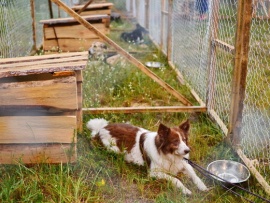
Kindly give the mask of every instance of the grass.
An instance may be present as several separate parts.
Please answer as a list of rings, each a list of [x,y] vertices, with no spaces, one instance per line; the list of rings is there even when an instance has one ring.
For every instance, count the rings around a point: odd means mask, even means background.
[[[174,187],[168,182],[151,178],[147,174],[147,168],[125,163],[123,155],[118,155],[108,152],[96,142],[90,140],[90,132],[85,128],[85,124],[90,118],[101,117],[113,122],[128,122],[155,131],[159,122],[172,126],[177,125],[188,117],[191,121],[190,144],[192,149],[191,160],[205,168],[211,161],[219,159],[226,159],[240,161],[233,151],[223,141],[223,135],[220,130],[205,114],[171,113],[136,113],[132,114],[118,114],[84,115],[84,131],[78,135],[78,158],[76,163],[60,164],[38,164],[27,166],[23,164],[13,165],[0,165],[0,196],[1,202],[68,202],[77,203],[82,202],[105,203],[125,203],[134,202],[149,203],[153,202],[162,203],[179,203],[183,202],[200,203],[224,203],[245,202],[242,198],[235,196],[228,190],[223,188],[217,183],[203,176],[197,172],[211,190],[205,193],[198,191],[194,184],[183,175],[179,174],[179,178],[194,194],[189,197],[182,195],[180,190]],[[90,63],[84,73],[84,107],[113,106],[152,105],[168,105],[180,103],[159,87],[155,83],[126,61],[112,67],[100,62]],[[148,48],[154,52],[137,57],[142,61],[155,60],[163,62],[165,67],[153,71],[194,103],[196,103],[186,87],[178,84],[175,74],[166,63],[166,58],[162,55],[149,44]],[[257,194],[267,197],[257,182],[252,178],[243,186]],[[233,190],[257,203],[261,201],[237,189]],[[123,45],[127,50],[144,49],[140,47]],[[112,37],[118,38],[119,32]]]
[[[125,163],[122,155],[116,155],[107,151],[101,146],[96,143],[90,141],[90,132],[84,128],[83,134],[78,135],[78,159],[76,163],[72,164],[61,164],[57,165],[47,164],[38,164],[30,166],[25,166],[24,164],[12,165],[3,165],[0,169],[0,196],[1,202],[113,202],[170,202],[174,203],[183,202],[241,202],[242,200],[217,184],[197,173],[212,190],[206,193],[198,191],[193,183],[190,183],[187,177],[181,175],[179,176],[185,185],[193,191],[193,195],[189,197],[183,196],[180,191],[166,181],[154,179],[147,176],[147,168]],[[223,136],[218,129],[206,115],[202,114],[190,118],[192,124],[190,141],[193,151],[191,154],[191,160],[204,167],[213,160],[222,159],[239,160],[228,146],[222,142]],[[164,123],[172,125],[176,125],[183,120],[190,117],[192,115],[179,113],[158,113],[138,114],[108,114],[101,116],[113,122],[130,122],[134,124],[146,127],[152,130],[156,130],[158,120]],[[265,195],[256,181],[252,177],[245,186],[257,194]],[[85,122],[94,117],[93,115],[84,115]],[[241,190],[233,189],[238,192],[243,193]],[[246,197],[253,198],[248,195],[242,194]],[[255,202],[261,202],[254,199]]]

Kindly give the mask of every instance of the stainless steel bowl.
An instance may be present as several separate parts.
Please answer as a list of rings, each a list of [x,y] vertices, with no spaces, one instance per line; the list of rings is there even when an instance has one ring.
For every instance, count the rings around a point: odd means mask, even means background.
[[[160,62],[148,61],[150,62],[146,62],[145,65],[150,68],[160,68],[162,64]]]
[[[207,166],[207,170],[213,174],[231,183],[241,183],[247,181],[250,176],[250,173],[247,167],[242,164],[238,162],[227,160],[219,160],[212,162]],[[222,180],[214,176],[213,177],[219,181],[226,182]]]

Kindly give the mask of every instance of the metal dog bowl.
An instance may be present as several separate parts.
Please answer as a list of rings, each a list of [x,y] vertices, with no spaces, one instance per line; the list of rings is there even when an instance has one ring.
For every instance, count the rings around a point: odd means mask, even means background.
[[[214,178],[222,182],[226,182],[222,180],[223,179],[227,181],[231,183],[241,183],[247,181],[250,176],[250,173],[247,167],[240,163],[234,161],[226,160],[219,160],[212,162],[207,166],[207,170],[218,177],[212,176]],[[219,177],[222,178],[222,179],[217,178]]]
[[[162,64],[160,62],[148,61],[150,62],[146,62],[145,65],[150,68],[160,68]]]

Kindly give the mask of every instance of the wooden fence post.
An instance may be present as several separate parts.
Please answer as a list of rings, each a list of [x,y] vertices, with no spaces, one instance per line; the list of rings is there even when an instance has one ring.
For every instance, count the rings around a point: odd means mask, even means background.
[[[149,1],[151,0],[145,0],[145,28],[148,29],[149,29],[149,13],[150,15],[149,10]]]
[[[164,30],[164,20],[165,14],[164,16],[165,4],[165,0],[161,0],[161,22],[160,29],[161,27],[160,40],[160,48],[161,52],[163,49],[164,43],[163,45]]]
[[[35,4],[34,0],[31,0],[30,2],[31,6],[31,10],[32,26],[32,31],[33,39],[32,37],[33,41],[33,46],[32,50],[33,49],[32,51],[36,51],[37,50],[37,46],[36,33],[36,26],[35,22],[36,24],[35,13]]]
[[[216,48],[215,40],[218,39],[219,18],[219,7],[220,1],[216,0],[212,2],[212,9],[210,17],[209,15],[210,20],[211,30],[209,40],[210,40],[209,45],[209,50],[208,77],[208,84],[207,95],[206,104],[208,108],[211,112],[214,106],[214,97],[215,87],[216,67],[216,52],[217,46]]]
[[[240,137],[242,121],[242,115],[244,104],[245,93],[246,85],[247,67],[248,63],[248,56],[250,35],[250,31],[252,15],[252,0],[238,0],[237,19],[237,27],[235,41],[235,55],[233,76],[232,85],[232,94],[231,103],[228,132],[228,138],[232,143],[233,147],[238,147],[241,141]]]
[[[168,29],[167,46],[167,55],[168,61],[172,61],[172,27],[173,19],[172,21],[173,15],[173,0],[168,0]]]

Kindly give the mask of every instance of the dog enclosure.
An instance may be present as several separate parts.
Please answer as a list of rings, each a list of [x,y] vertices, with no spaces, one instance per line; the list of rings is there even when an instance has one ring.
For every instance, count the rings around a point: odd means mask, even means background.
[[[167,57],[171,65],[191,88],[201,105],[205,107],[208,113],[219,125],[242,159],[264,188],[269,195],[270,192],[269,182],[270,168],[270,103],[270,99],[269,38],[269,11],[270,5],[269,1],[219,0],[208,0],[208,10],[203,14],[199,8],[202,1],[188,0],[111,0],[118,12],[135,18],[143,26],[148,29],[151,38]],[[38,22],[44,19],[64,17],[70,16],[54,4],[40,0],[33,1],[25,0],[21,1],[13,0],[0,4],[0,58],[27,56],[42,44],[42,25]],[[69,6],[73,6],[70,0],[62,1]]]

